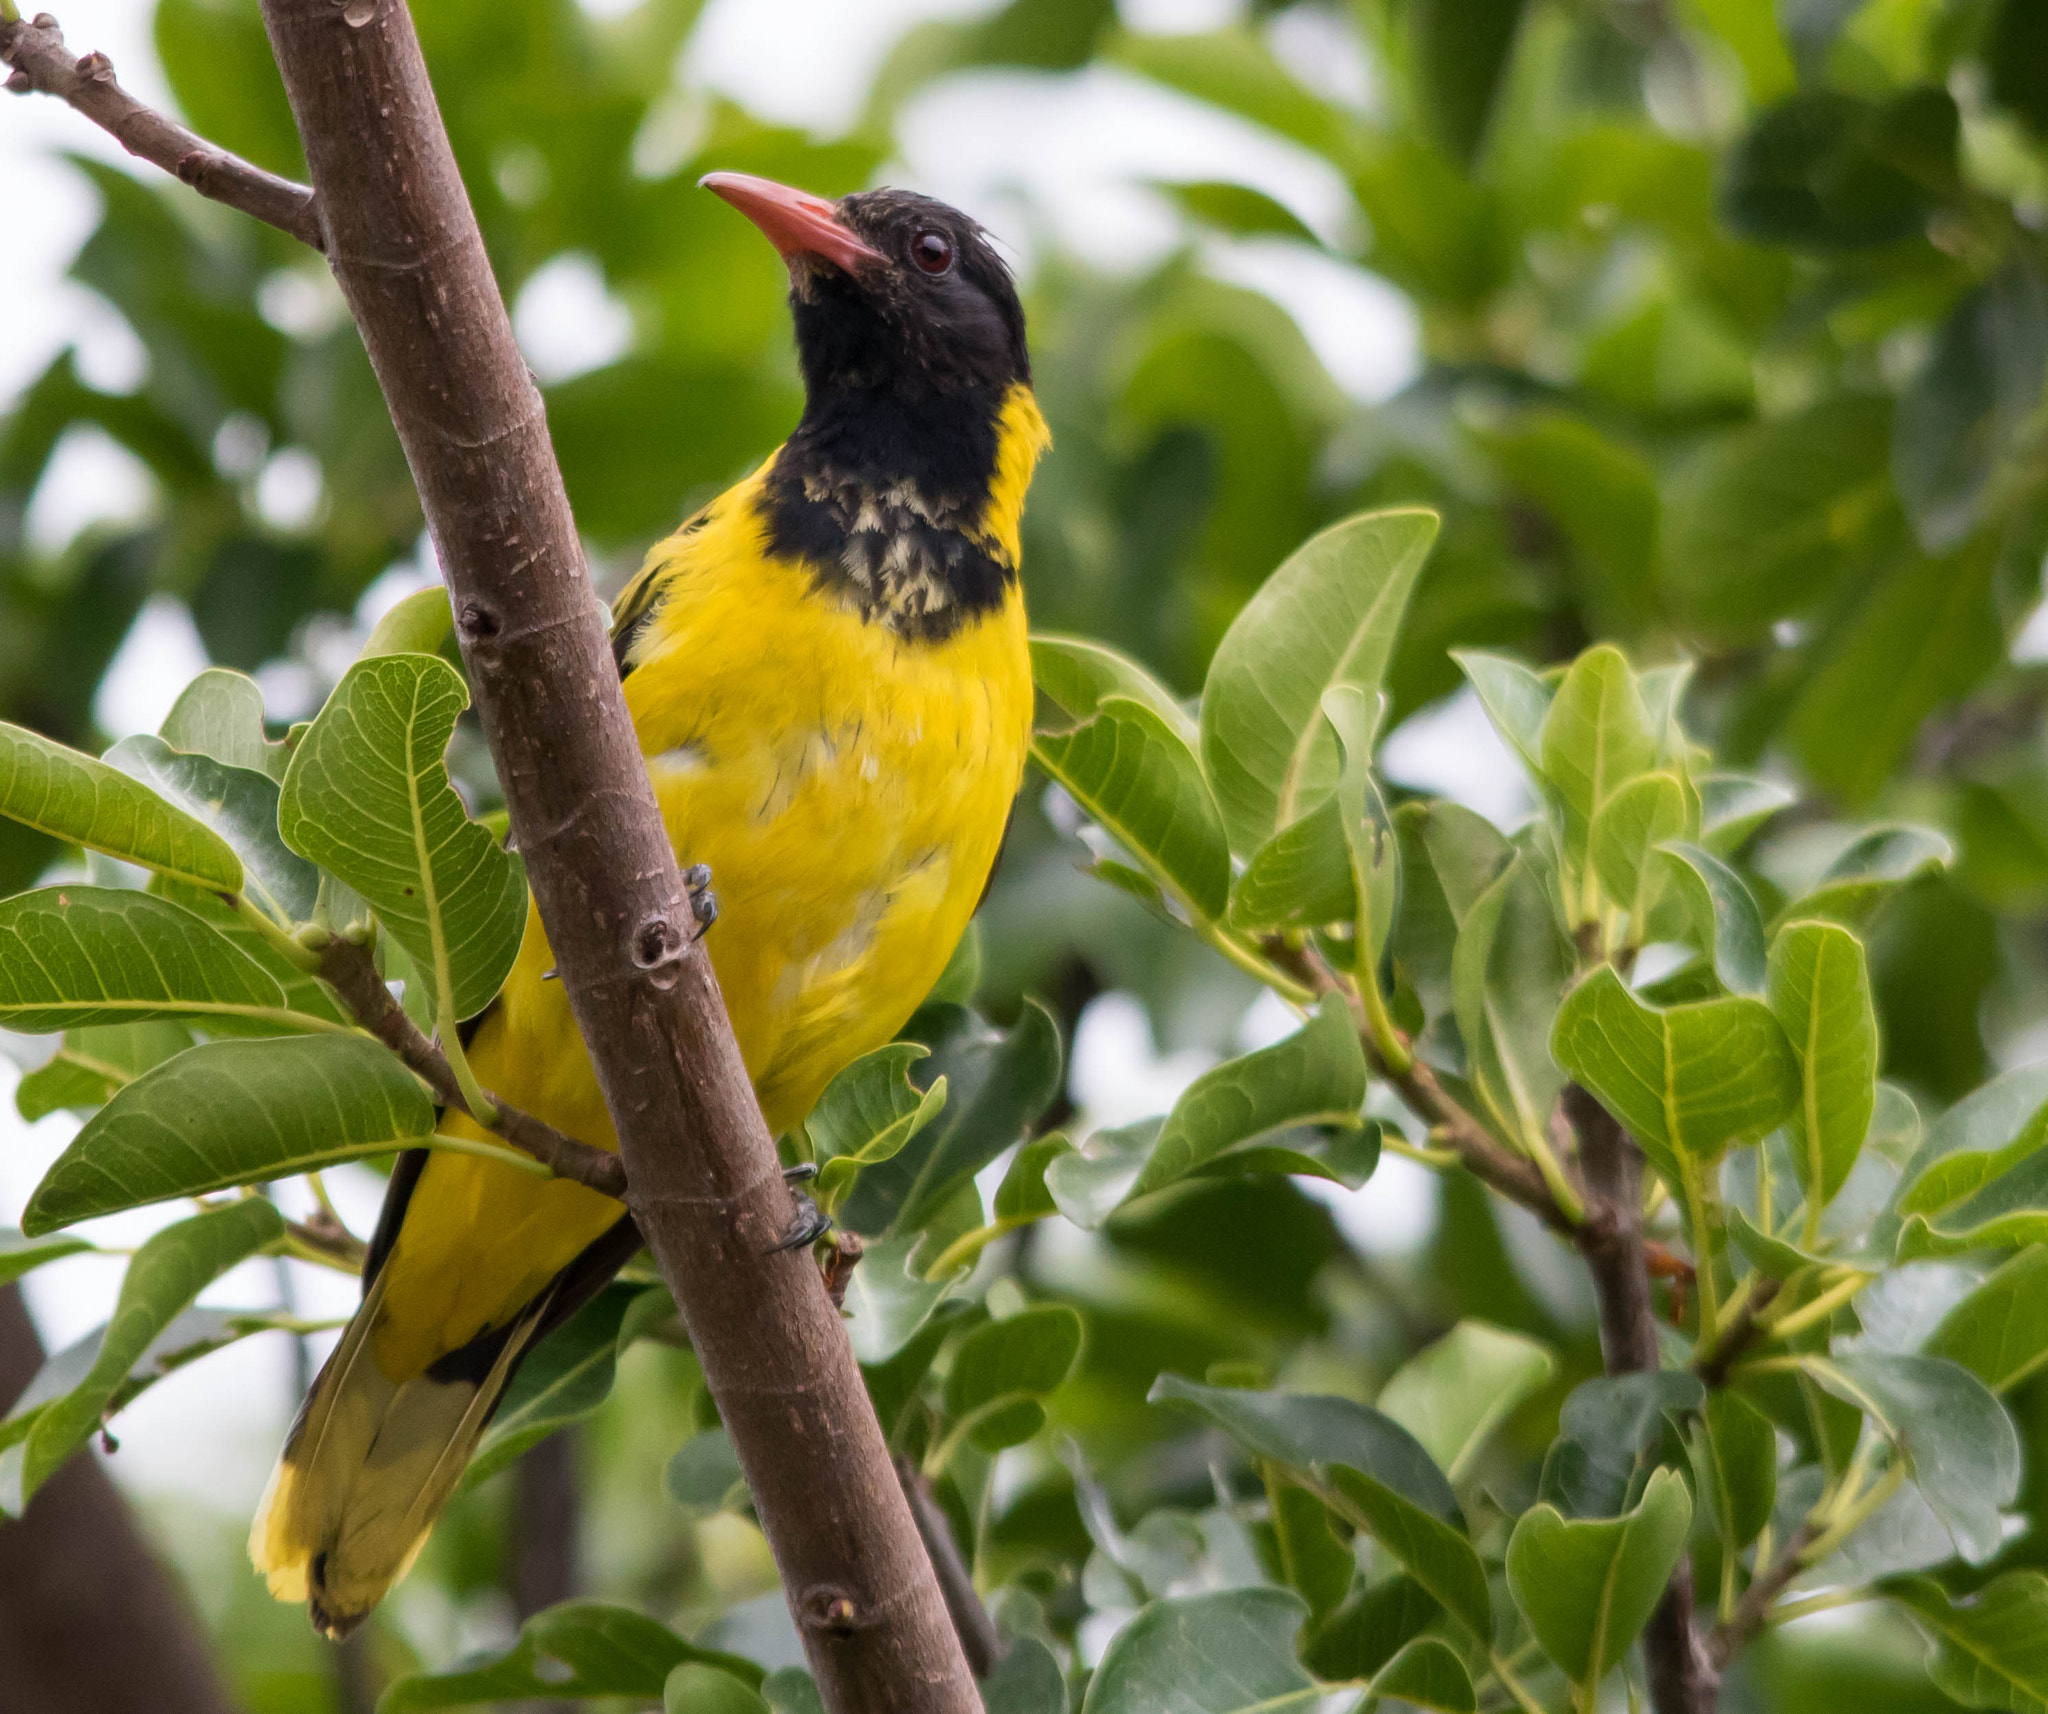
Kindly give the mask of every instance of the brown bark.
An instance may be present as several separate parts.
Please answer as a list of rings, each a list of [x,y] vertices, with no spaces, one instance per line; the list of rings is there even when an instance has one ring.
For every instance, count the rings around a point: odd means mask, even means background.
[[[839,1714],[868,1710],[973,1711],[979,1702],[841,1324],[807,1253],[771,1254],[793,1211],[652,796],[552,453],[541,403],[512,335],[402,0],[264,0],[263,14],[307,155],[333,265],[392,411],[446,576],[478,709],[562,980],[607,1096],[629,1178],[628,1202],[677,1300],[745,1471],[825,1704]]]
[[[232,1714],[233,1706],[181,1591],[142,1534],[118,1491],[92,1455],[75,1456],[41,1488],[19,1520],[0,1519],[0,1708],[36,1714],[108,1714],[111,1710],[148,1709],[154,1714]],[[0,1415],[12,1404],[40,1368],[44,1353],[16,1286],[0,1287]]]
[[[1579,1234],[1579,1246],[1594,1280],[1606,1370],[1609,1375],[1656,1371],[1660,1360],[1641,1226],[1641,1154],[1624,1130],[1587,1091],[1573,1084],[1563,1098],[1579,1140],[1581,1165],[1591,1210],[1598,1213]],[[1695,1596],[1691,1558],[1684,1554],[1641,1637],[1653,1704],[1659,1714],[1712,1714],[1718,1702],[1719,1672],[1696,1635],[1692,1618]]]

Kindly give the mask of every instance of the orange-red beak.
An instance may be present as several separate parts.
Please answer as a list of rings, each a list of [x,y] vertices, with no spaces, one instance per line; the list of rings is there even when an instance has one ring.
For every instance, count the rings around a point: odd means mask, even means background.
[[[788,263],[802,257],[823,259],[850,273],[887,260],[843,223],[834,204],[827,199],[753,175],[722,172],[706,175],[698,183],[731,204],[756,224]]]

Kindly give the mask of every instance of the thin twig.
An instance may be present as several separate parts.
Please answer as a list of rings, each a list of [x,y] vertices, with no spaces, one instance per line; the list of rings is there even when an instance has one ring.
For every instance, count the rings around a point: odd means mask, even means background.
[[[1782,1282],[1764,1278],[1742,1302],[1739,1308],[1722,1326],[1711,1344],[1695,1352],[1693,1367],[1695,1373],[1710,1391],[1724,1386],[1735,1363],[1769,1332],[1759,1317],[1778,1295]]]
[[[1398,1090],[1411,1108],[1431,1126],[1432,1136],[1450,1147],[1465,1168],[1510,1200],[1530,1210],[1560,1234],[1576,1236],[1579,1226],[1557,1201],[1539,1169],[1528,1159],[1512,1154],[1495,1139],[1485,1126],[1444,1088],[1432,1069],[1418,1057],[1405,1068],[1394,1068],[1377,1049],[1360,997],[1307,948],[1268,947],[1269,956],[1293,973],[1318,996],[1339,993],[1352,1010],[1361,1041],[1375,1070]]]
[[[14,93],[44,93],[62,100],[114,137],[128,152],[165,170],[205,196],[247,213],[317,250],[325,250],[325,237],[312,188],[273,174],[205,140],[137,100],[119,84],[107,55],[95,51],[75,59],[66,48],[56,18],[45,12],[30,20],[0,20],[0,59],[15,68],[5,86]]]
[[[336,936],[321,952],[319,974],[337,991],[359,1024],[378,1038],[424,1081],[440,1104],[468,1114],[470,1109],[446,1056],[412,1021],[378,975],[369,949]],[[556,1174],[623,1201],[626,1193],[626,1173],[619,1155],[576,1140],[543,1121],[491,1096],[496,1112],[492,1133],[544,1163]]]
[[[900,1454],[894,1460],[896,1471],[971,1670],[977,1679],[986,1678],[1005,1651],[999,1633],[975,1587],[947,1517],[914,1461]]]
[[[1641,1230],[1641,1154],[1623,1128],[1589,1092],[1574,1083],[1565,1090],[1564,1108],[1576,1131],[1590,1212],[1601,1217],[1576,1236],[1594,1280],[1607,1373],[1614,1375],[1658,1370],[1660,1355]],[[1644,1631],[1642,1641],[1653,1703],[1659,1714],[1713,1714],[1718,1694],[1719,1664],[1710,1658],[1693,1627],[1694,1585],[1690,1555],[1683,1555]]]
[[[1753,1579],[1728,1618],[1714,1628],[1705,1641],[1705,1655],[1717,1673],[1761,1631],[1776,1600],[1805,1567],[1806,1556],[1822,1531],[1811,1517],[1800,1524],[1775,1559]]]

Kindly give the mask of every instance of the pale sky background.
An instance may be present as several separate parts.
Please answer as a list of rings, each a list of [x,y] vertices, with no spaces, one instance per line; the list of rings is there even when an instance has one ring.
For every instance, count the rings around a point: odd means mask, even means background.
[[[936,86],[910,108],[889,180],[929,190],[981,217],[1030,267],[1030,234],[1047,230],[1102,266],[1135,269],[1184,240],[1175,215],[1142,181],[1230,176],[1267,190],[1323,235],[1342,235],[1357,215],[1333,169],[1303,151],[1125,75],[1094,69],[1077,77],[978,73]],[[88,152],[150,175],[91,125],[49,99],[0,96],[0,293],[13,335],[0,350],[0,407],[70,341],[90,382],[116,392],[139,384],[145,356],[118,314],[61,274],[96,218],[91,189],[56,153]],[[761,114],[829,132],[846,126],[891,39],[917,19],[990,12],[984,0],[711,0],[677,68],[682,86],[723,90]],[[115,1477],[144,1496],[176,1495],[231,1514],[253,1506],[292,1409],[289,1350],[282,1337],[266,1334],[162,1382],[119,1420]],[[1204,261],[1218,275],[1268,293],[1293,315],[1342,388],[1367,404],[1390,397],[1417,372],[1417,327],[1406,298],[1367,272],[1291,244],[1205,241]],[[1076,1099],[1102,1124],[1160,1112],[1211,1060],[1196,1054],[1161,1055],[1137,1001],[1109,994],[1085,1014],[1072,1057]],[[1508,826],[1528,812],[1520,783],[1472,698],[1460,696],[1418,715],[1390,738],[1384,760],[1394,778],[1459,797]],[[537,372],[560,377],[613,359],[631,331],[592,264],[570,256],[543,269],[515,304],[515,326]],[[180,602],[155,599],[123,646],[95,710],[111,735],[154,729],[182,684],[206,663],[196,630]],[[81,435],[64,447],[30,506],[34,539],[54,549],[94,520],[145,514],[153,500],[148,474],[104,437]],[[1410,1163],[1390,1159],[1361,1194],[1313,1184],[1360,1244],[1391,1258],[1414,1249],[1433,1224],[1435,1181]],[[167,103],[143,0],[69,0],[60,10],[73,49],[108,51],[124,83],[146,102]],[[56,1349],[105,1320],[119,1280],[119,1261],[81,1256],[29,1275],[27,1296],[47,1343]],[[13,1067],[0,1057],[0,1222],[11,1221],[76,1124],[60,1114],[27,1128],[13,1116]],[[1297,12],[1275,32],[1274,47],[1308,80],[1347,99],[1370,102],[1369,71],[1329,22]],[[318,467],[291,451],[260,463],[258,505],[280,525],[309,514],[320,498]],[[425,552],[381,579],[356,614],[323,621],[311,652],[349,659],[366,622],[433,571]],[[1126,21],[1148,31],[1211,28],[1239,15],[1231,0],[1124,0]],[[276,1274],[269,1262],[247,1264],[209,1290],[201,1302],[260,1308],[276,1303]],[[301,1314],[342,1317],[355,1301],[352,1280],[295,1267]],[[329,1180],[359,1233],[373,1225],[380,1184],[364,1170],[343,1168]],[[142,1210],[79,1229],[102,1245],[134,1245],[179,1212]],[[1245,1048],[1275,1040],[1293,1025],[1278,1002],[1253,1008],[1240,1033]],[[308,675],[283,668],[264,677],[274,715],[298,715]],[[280,315],[330,314],[321,292],[286,283]]]

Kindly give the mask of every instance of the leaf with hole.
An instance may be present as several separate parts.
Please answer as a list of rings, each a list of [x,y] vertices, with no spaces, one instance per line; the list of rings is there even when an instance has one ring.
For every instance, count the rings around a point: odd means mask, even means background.
[[[483,825],[470,819],[448,776],[443,757],[469,693],[459,674],[436,656],[401,654],[361,659],[350,668],[295,749],[283,784],[279,828],[290,848],[334,874],[373,906],[385,928],[402,943],[438,995],[437,1013],[446,1028],[479,1012],[498,991],[515,958],[528,916],[523,866]]]

